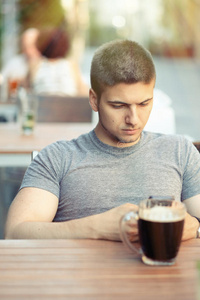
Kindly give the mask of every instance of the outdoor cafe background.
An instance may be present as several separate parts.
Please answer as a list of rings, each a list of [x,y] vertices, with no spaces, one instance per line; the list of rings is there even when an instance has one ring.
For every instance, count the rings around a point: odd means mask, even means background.
[[[19,42],[21,34],[25,29],[33,27],[40,29],[46,26],[58,27],[64,24],[71,36],[73,42],[71,54],[79,64],[85,80],[89,84],[90,63],[95,49],[103,43],[118,38],[127,38],[137,41],[149,49],[153,55],[157,71],[157,84],[156,82],[158,112],[161,112],[166,108],[174,113],[175,122],[174,131],[178,134],[183,134],[193,141],[200,140],[200,120],[199,116],[200,108],[200,37],[199,33],[200,27],[200,0],[194,0],[109,0],[47,0],[43,1],[37,0],[1,0],[0,5],[0,71],[13,56],[19,52]],[[0,99],[4,105],[0,106],[0,112],[8,121],[12,120],[13,108],[4,106],[7,99]],[[166,121],[164,130],[168,130],[171,124]],[[0,194],[0,203],[5,200],[8,204],[11,199],[2,199]],[[162,118],[168,116],[166,111]],[[159,113],[156,116],[159,122]]]

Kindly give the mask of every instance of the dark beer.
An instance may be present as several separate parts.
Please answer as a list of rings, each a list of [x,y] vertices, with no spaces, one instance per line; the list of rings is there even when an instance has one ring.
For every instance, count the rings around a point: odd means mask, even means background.
[[[184,220],[166,221],[159,221],[147,220],[140,218],[138,222],[139,234],[140,243],[145,256],[153,260],[160,261],[169,261],[175,258],[179,249],[180,244],[183,230]]]

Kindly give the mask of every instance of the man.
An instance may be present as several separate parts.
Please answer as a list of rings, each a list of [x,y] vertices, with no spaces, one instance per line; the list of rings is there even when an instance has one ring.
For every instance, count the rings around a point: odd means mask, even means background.
[[[90,105],[99,115],[99,122],[94,130],[71,141],[60,141],[48,146],[39,153],[31,164],[25,176],[20,190],[9,210],[5,234],[5,238],[82,238],[120,240],[119,225],[120,220],[124,214],[131,210],[137,209],[138,202],[152,195],[159,196],[175,196],[175,200],[183,200],[188,210],[185,222],[183,240],[196,237],[200,222],[194,217],[200,217],[200,157],[198,152],[192,144],[183,137],[158,134],[142,131],[149,117],[153,103],[153,92],[156,76],[154,65],[150,53],[140,45],[132,41],[122,40],[117,40],[104,45],[97,50],[92,61],[91,72],[91,88],[89,94]],[[138,238],[137,225],[129,228],[133,240]]]

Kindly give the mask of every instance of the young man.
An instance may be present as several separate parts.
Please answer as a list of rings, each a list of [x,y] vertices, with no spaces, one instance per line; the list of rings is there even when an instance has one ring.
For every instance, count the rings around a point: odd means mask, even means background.
[[[106,44],[99,48],[94,55],[91,68],[91,88],[89,94],[90,103],[93,110],[99,113],[99,122],[94,130],[71,141],[60,141],[48,146],[42,150],[31,164],[25,175],[20,191],[14,200],[9,210],[5,234],[5,238],[83,238],[120,240],[119,223],[123,215],[129,211],[137,208],[138,203],[151,195],[159,196],[174,195],[175,199],[184,202],[188,211],[185,222],[183,240],[196,237],[199,223],[195,217],[200,217],[200,155],[194,146],[182,136],[170,136],[142,131],[149,117],[153,103],[153,91],[156,77],[154,65],[150,53],[140,45],[132,41],[125,40],[119,41],[117,40]],[[137,239],[137,225],[129,229],[133,239]]]

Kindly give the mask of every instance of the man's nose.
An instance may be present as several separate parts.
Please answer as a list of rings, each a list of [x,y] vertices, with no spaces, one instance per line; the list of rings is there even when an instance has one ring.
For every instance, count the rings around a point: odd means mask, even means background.
[[[127,124],[136,125],[138,122],[138,116],[137,107],[136,106],[129,108],[129,110],[127,112],[126,116],[125,121]]]

